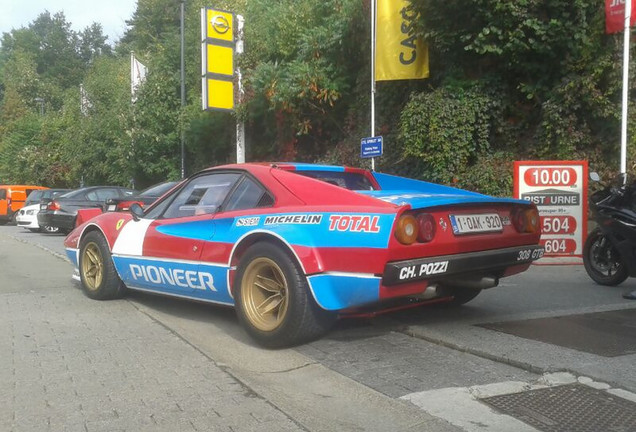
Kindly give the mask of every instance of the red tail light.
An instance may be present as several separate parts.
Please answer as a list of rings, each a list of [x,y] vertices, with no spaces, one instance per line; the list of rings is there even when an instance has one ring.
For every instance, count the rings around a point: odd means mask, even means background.
[[[535,233],[539,231],[540,226],[538,210],[534,207],[528,208],[524,208],[518,207],[513,210],[511,214],[511,218],[516,230],[521,233]]]
[[[55,201],[51,201],[48,206],[48,210],[55,211],[60,209],[60,205]]]
[[[421,214],[416,217],[419,226],[418,237],[417,236],[418,241],[424,243],[432,241],[436,233],[436,226],[434,217],[430,214]]]

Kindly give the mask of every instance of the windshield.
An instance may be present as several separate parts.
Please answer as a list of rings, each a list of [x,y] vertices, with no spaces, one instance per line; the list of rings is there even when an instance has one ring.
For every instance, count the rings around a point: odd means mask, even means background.
[[[28,195],[27,199],[24,204],[25,206],[34,204],[35,203],[39,202],[42,196],[43,192],[42,190],[34,190]]]
[[[79,189],[72,191],[59,196],[57,197],[62,198],[83,198],[86,190],[84,189]]]
[[[140,196],[158,197],[162,195],[175,185],[178,182],[174,181],[169,181],[171,182],[166,182],[151,186],[148,188],[140,192]]]

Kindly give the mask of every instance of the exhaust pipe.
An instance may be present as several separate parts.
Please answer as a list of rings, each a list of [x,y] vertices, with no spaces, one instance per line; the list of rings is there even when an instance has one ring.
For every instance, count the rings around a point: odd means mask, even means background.
[[[498,286],[499,281],[498,277],[485,276],[479,279],[471,278],[456,278],[446,279],[440,284],[446,287],[453,288],[483,289],[486,289]]]

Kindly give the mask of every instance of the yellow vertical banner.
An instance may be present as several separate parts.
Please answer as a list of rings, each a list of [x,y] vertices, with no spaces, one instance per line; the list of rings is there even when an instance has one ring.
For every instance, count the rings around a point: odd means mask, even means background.
[[[412,79],[421,79],[429,76],[428,53],[428,47],[421,39],[415,36],[414,26],[417,14],[408,8],[411,2],[407,0],[377,0],[375,79],[377,81]]]
[[[234,58],[235,52],[234,13],[210,8],[202,8],[201,13],[201,30],[202,44],[201,48],[202,64],[202,109],[207,110],[213,110],[230,111],[235,109],[234,75],[235,69]]]

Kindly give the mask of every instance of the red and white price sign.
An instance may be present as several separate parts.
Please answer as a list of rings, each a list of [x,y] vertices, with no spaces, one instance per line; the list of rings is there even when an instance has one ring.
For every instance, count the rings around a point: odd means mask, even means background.
[[[586,161],[515,161],[514,166],[514,196],[535,203],[539,210],[542,232],[541,243],[545,248],[545,256],[582,256],[583,243],[587,234],[587,183],[588,167]]]

